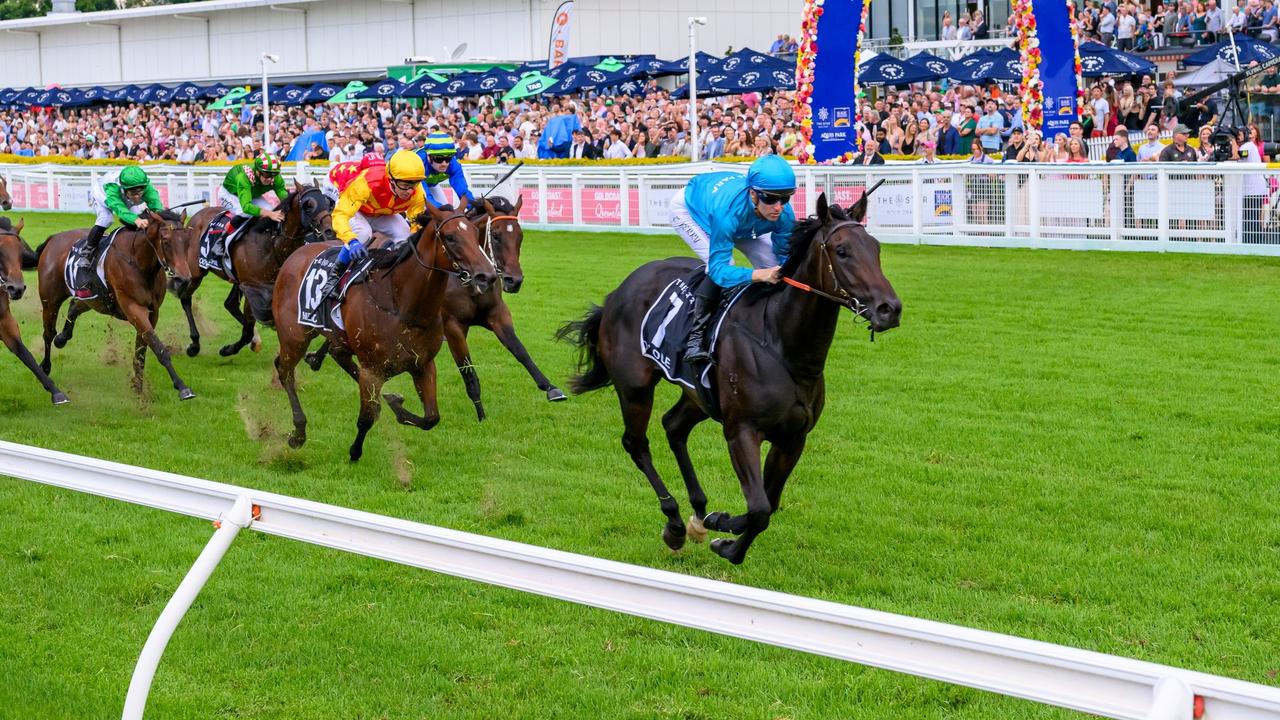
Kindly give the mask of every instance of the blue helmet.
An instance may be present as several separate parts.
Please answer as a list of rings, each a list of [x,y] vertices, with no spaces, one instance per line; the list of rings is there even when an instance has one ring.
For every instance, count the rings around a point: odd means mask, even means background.
[[[751,166],[747,175],[747,181],[749,189],[769,191],[792,191],[796,189],[796,175],[790,164],[778,155],[765,155],[754,161]]]

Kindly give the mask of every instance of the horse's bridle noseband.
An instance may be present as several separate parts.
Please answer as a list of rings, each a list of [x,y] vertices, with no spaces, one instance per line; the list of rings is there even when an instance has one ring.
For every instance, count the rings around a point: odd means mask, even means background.
[[[8,277],[4,270],[4,266],[0,263],[0,285],[4,285],[8,283]],[[11,236],[17,238],[21,243],[21,236],[16,232],[5,230],[0,230],[0,236]],[[19,264],[19,273],[21,273],[21,264]]]
[[[828,245],[831,237],[837,232],[847,227],[862,227],[860,222],[853,220],[843,220],[824,230],[821,238],[817,240],[822,259],[826,266],[826,270],[831,279],[831,292],[819,289],[789,278],[783,278],[784,282],[793,287],[812,293],[848,308],[861,318],[865,319],[869,308],[855,296],[844,289],[840,283],[834,269],[834,265],[830,257]]]
[[[313,218],[306,213],[302,204],[303,200],[310,194],[319,194],[323,199],[323,205],[329,205],[329,197],[318,188],[308,187],[296,195],[294,201],[297,204],[301,223],[310,227],[310,231],[304,235],[304,242],[307,237],[314,237],[318,242],[323,236],[323,231],[321,227],[321,219],[326,216],[331,216],[332,208],[326,213],[320,214],[320,218]]]
[[[485,234],[484,244],[482,245],[481,249],[495,269],[498,278],[503,278],[505,275],[503,268],[499,265],[496,252],[493,245],[493,236],[492,227],[494,222],[506,220],[519,224],[519,218],[512,215],[505,215],[491,216],[486,213]]]
[[[444,248],[446,254],[452,265],[453,270],[448,270],[434,266],[423,261],[419,254],[415,243],[411,243],[412,252],[416,263],[425,269],[439,271],[456,275],[463,286],[468,286],[472,279],[471,273],[463,269],[446,242],[443,241],[443,230],[447,224],[456,220],[465,221],[469,219],[465,213],[455,211],[436,225],[434,236],[437,243]]]

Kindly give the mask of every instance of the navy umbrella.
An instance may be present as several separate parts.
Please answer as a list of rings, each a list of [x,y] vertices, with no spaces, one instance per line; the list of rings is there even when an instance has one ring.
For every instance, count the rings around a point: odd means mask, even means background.
[[[110,91],[101,86],[94,86],[82,92],[84,104],[91,104],[97,102],[105,102]],[[0,96],[0,104],[3,104],[3,96]]]
[[[794,71],[795,63],[786,61],[748,48],[743,48],[722,60],[718,66],[720,70],[733,73],[744,73],[753,70],[759,71],[788,70]]]
[[[318,83],[313,85],[303,93],[299,104],[312,104],[323,103],[336,94],[341,88],[335,85],[324,83]]]
[[[522,77],[516,72],[495,67],[479,76],[477,83],[479,92],[483,94],[505,92],[515,87]]]
[[[651,76],[666,75],[673,75],[688,74],[688,57],[677,59],[660,63],[656,69],[650,72]],[[714,70],[719,66],[722,60],[699,50],[696,57],[697,72],[706,72]]]
[[[880,54],[858,66],[858,80],[860,85],[870,87],[899,86],[939,80],[944,75],[928,68],[911,62],[894,58],[885,54]]]
[[[1113,75],[1151,74],[1156,72],[1155,64],[1139,56],[1123,52],[1095,42],[1084,42],[1079,47],[1081,59],[1082,75],[1086,77],[1098,77]]]
[[[220,83],[203,87],[199,96],[202,99],[211,99],[215,100],[223,97],[229,92],[230,88]]]
[[[24,91],[23,89],[11,88],[7,88],[0,92],[0,105],[8,105],[13,103],[17,97],[21,95]]]
[[[121,103],[134,102],[141,91],[136,85],[128,85],[109,92],[105,97],[108,102],[115,103]]]
[[[1280,55],[1280,47],[1256,40],[1244,34],[1239,34],[1234,37],[1234,48],[1230,38],[1203,49],[1185,58],[1183,62],[1187,66],[1208,64],[1215,58],[1219,58],[1233,65],[1237,65],[1242,68],[1252,62],[1264,62]]]
[[[1020,80],[1024,74],[1024,66],[1018,53],[1011,50],[1002,50],[967,64],[962,61],[955,66],[949,78],[964,83],[981,83],[993,81],[1007,81]]]
[[[253,105],[257,105],[261,104],[263,94],[261,89],[259,89],[251,92],[242,98],[242,104]]]
[[[441,89],[450,82],[436,80],[430,73],[425,73],[420,77],[402,87],[398,96],[402,98],[422,98],[444,94]]]
[[[192,102],[201,98],[204,88],[191,82],[184,82],[171,90],[168,95],[169,102]]]
[[[43,104],[64,107],[71,107],[88,104],[85,99],[84,93],[76,89],[55,89],[51,90],[51,97],[47,98]]]
[[[33,105],[35,100],[42,95],[46,91],[42,89],[33,87],[24,91],[15,98],[13,102],[19,105]]]
[[[466,72],[452,77],[446,81],[438,84],[432,94],[450,97],[461,97],[474,94],[476,93],[471,88],[477,82],[478,78],[468,78]]]
[[[358,99],[389,99],[397,97],[398,92],[403,88],[404,83],[394,78],[388,77],[370,86],[354,96]]]
[[[911,57],[906,59],[906,62],[924,68],[938,74],[942,78],[948,77],[952,71],[952,64],[948,61],[927,52],[922,51]]]
[[[132,99],[133,102],[146,103],[157,102],[156,97],[162,94],[167,94],[168,88],[160,84],[154,84],[144,89],[140,90]]]
[[[271,103],[279,104],[285,106],[296,106],[302,104],[302,98],[307,90],[297,85],[290,84],[282,86],[274,86],[270,88],[269,99]]]

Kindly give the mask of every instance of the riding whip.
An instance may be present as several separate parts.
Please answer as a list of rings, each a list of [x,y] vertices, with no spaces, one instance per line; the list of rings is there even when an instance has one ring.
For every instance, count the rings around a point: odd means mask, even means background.
[[[496,183],[479,198],[482,200],[488,197],[488,195],[504,183],[518,170],[526,163],[522,160],[514,166]]]

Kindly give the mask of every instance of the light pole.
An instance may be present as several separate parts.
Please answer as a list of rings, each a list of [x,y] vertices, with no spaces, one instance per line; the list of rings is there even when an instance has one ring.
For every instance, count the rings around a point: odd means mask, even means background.
[[[262,72],[263,81],[262,84],[262,100],[264,124],[263,135],[263,140],[264,144],[263,153],[269,153],[270,143],[270,134],[269,103],[268,99],[269,95],[267,62],[278,63],[279,57],[277,54],[263,52],[261,56]]]
[[[688,64],[689,90],[689,110],[691,161],[698,162],[700,153],[698,136],[696,80],[697,73],[696,62],[696,25],[707,25],[707,17],[688,17],[689,35],[689,60]]]

